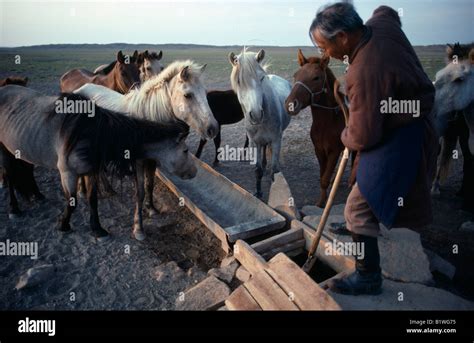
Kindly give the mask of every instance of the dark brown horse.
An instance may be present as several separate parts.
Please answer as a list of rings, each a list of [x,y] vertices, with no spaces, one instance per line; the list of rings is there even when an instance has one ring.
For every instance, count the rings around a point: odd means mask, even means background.
[[[21,77],[11,76],[4,79],[0,79],[0,88],[9,84],[13,84],[26,87],[28,82],[28,77]]]
[[[74,69],[67,72],[60,78],[60,84],[61,92],[72,92],[87,83],[91,83],[101,85],[114,90],[122,94],[126,93],[136,84],[140,84],[140,74],[139,69],[136,63],[138,55],[136,50],[132,56],[126,57],[120,50],[117,55],[117,60],[113,62],[100,73],[94,73],[85,69]]]
[[[222,91],[218,90],[215,90],[207,92],[207,99],[212,112],[219,125],[217,136],[214,138],[215,152],[214,165],[218,165],[217,151],[220,146],[221,140],[221,126],[236,123],[242,120],[244,116],[236,93],[232,90],[228,90]],[[204,139],[201,139],[198,149],[196,153],[196,157],[200,158],[203,148],[208,141]],[[248,144],[248,137],[246,137],[245,146],[246,148]]]
[[[327,191],[339,157],[344,148],[340,138],[341,133],[345,126],[344,116],[334,96],[333,89],[336,78],[328,66],[329,58],[312,57],[306,58],[303,54],[301,50],[298,50],[298,61],[300,68],[294,75],[295,82],[291,92],[285,103],[287,110],[290,115],[295,115],[308,106],[311,106],[312,118],[312,124],[310,134],[313,143],[320,168],[320,182],[321,192],[320,197],[317,203],[317,207],[324,207],[327,199]],[[342,93],[339,93],[340,97],[343,97]]]

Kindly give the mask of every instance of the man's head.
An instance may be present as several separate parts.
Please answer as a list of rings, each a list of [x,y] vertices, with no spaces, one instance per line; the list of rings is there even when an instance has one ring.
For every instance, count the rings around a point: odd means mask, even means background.
[[[311,25],[309,32],[310,37],[313,42],[321,51],[324,54],[340,60],[344,59],[344,55],[350,55],[358,43],[362,35],[364,26],[362,20],[354,8],[352,4],[344,2],[345,3],[338,3],[324,7],[317,12],[316,16]]]

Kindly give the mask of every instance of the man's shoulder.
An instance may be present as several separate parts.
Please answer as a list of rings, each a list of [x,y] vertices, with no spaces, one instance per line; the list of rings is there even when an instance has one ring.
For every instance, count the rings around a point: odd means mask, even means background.
[[[392,8],[388,6],[382,5],[375,9],[373,13],[371,18],[367,21],[367,25],[369,25],[380,20],[387,21],[387,20],[397,24],[401,27],[401,23],[399,15],[397,11],[396,11]]]

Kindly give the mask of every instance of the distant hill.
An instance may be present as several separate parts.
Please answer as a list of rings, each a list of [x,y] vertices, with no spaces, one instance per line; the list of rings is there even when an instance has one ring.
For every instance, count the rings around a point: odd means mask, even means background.
[[[151,44],[141,43],[137,44],[121,43],[111,43],[109,44],[53,44],[29,46],[9,47],[0,47],[0,50],[46,50],[70,49],[87,50],[102,50],[106,49],[115,50],[144,50],[146,49],[159,50],[174,49],[172,50],[201,49],[206,49],[210,48],[215,49],[241,48],[241,45],[229,45],[223,46],[192,44],[175,44],[171,43],[165,44]],[[444,44],[440,44],[438,45],[415,46],[416,51],[421,51],[430,52],[428,51],[438,52],[442,49],[446,49]],[[258,46],[264,48],[312,48],[312,46]]]

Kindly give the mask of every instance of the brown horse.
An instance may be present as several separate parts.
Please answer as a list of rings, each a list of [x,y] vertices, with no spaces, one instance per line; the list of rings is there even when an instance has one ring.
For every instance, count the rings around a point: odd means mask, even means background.
[[[28,82],[28,77],[21,77],[11,76],[4,79],[0,79],[0,88],[9,84],[13,84],[26,87]]]
[[[87,83],[91,83],[101,85],[114,90],[122,94],[126,93],[135,85],[140,83],[140,74],[139,69],[136,63],[138,55],[136,50],[131,57],[127,58],[120,50],[117,55],[117,60],[112,63],[103,70],[103,72],[95,74],[85,69],[74,69],[67,72],[60,78],[60,87],[62,93],[72,92]]]
[[[222,91],[218,90],[215,90],[207,92],[207,99],[212,112],[219,125],[217,134],[214,139],[215,151],[215,157],[213,165],[218,165],[217,151],[220,146],[221,140],[221,126],[236,123],[242,120],[244,117],[240,103],[236,94],[233,90],[228,90]],[[196,157],[200,158],[203,149],[208,140],[201,139],[196,153]],[[248,144],[248,137],[246,137],[245,146],[246,148]]]
[[[299,70],[294,75],[295,82],[291,92],[285,103],[287,110],[290,115],[295,115],[308,106],[311,106],[312,118],[312,124],[310,134],[313,143],[320,168],[320,182],[321,192],[320,197],[317,203],[317,207],[324,207],[327,199],[327,190],[330,184],[333,173],[339,157],[344,148],[340,138],[341,133],[345,126],[344,116],[333,94],[333,89],[336,78],[328,66],[329,58],[327,57],[320,58],[315,56],[306,58],[299,48],[298,53]],[[339,93],[339,97],[343,97],[342,93]]]

